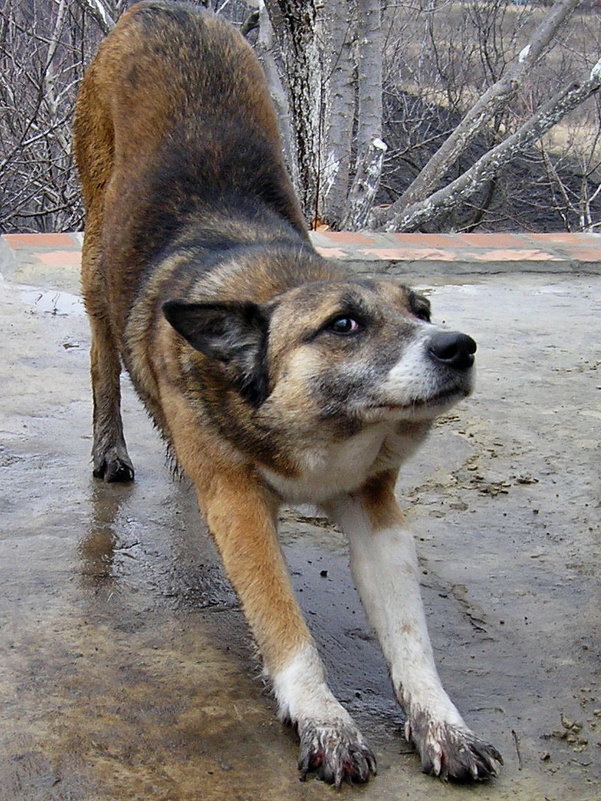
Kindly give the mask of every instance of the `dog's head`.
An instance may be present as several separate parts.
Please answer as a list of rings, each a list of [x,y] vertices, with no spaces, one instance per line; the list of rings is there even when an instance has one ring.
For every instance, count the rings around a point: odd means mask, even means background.
[[[192,347],[216,363],[227,383],[256,410],[289,425],[316,419],[355,425],[386,420],[427,421],[444,411],[472,390],[475,343],[469,336],[431,324],[429,300],[391,279],[341,281],[314,281],[289,290],[262,305],[252,302],[196,303],[175,300],[165,303],[162,310],[170,323]]]

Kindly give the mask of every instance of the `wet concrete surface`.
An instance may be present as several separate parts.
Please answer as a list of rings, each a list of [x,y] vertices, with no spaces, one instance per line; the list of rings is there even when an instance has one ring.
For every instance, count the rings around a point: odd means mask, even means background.
[[[316,781],[298,782],[295,735],[278,724],[235,597],[226,580],[186,483],[172,479],[159,440],[125,379],[123,417],[137,481],[131,486],[104,485],[92,478],[87,324],[78,296],[78,276],[73,268],[8,265],[0,282],[0,322],[3,356],[0,362],[0,797],[5,801],[235,801],[326,798],[335,791]],[[282,537],[300,601],[321,647],[335,691],[351,711],[378,754],[379,774],[367,787],[342,789],[343,796],[361,799],[523,799],[591,801],[601,794],[600,526],[601,278],[521,274],[443,280],[424,276],[413,282],[431,293],[436,317],[472,334],[480,342],[478,392],[440,422],[423,451],[408,465],[398,487],[417,535],[430,628],[443,681],[471,726],[501,749],[507,763],[499,780],[476,787],[445,785],[420,773],[418,762],[400,735],[402,715],[393,703],[386,670],[352,588],[344,539],[321,521],[291,509],[283,516]]]

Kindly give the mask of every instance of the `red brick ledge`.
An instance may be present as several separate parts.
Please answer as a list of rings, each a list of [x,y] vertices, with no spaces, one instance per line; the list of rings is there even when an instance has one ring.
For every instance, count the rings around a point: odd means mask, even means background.
[[[322,255],[351,263],[354,268],[362,270],[404,269],[422,262],[434,263],[445,272],[453,272],[454,266],[461,264],[465,271],[483,272],[503,270],[569,271],[601,272],[601,234],[589,233],[577,233],[515,234],[511,233],[437,234],[406,233],[396,234],[338,232],[312,232],[311,237],[316,248]],[[82,233],[57,233],[53,234],[7,234],[0,237],[4,252],[8,249],[14,257],[48,265],[75,266],[79,264]]]
[[[576,233],[526,234],[501,233],[497,234],[432,234],[412,233],[388,234],[337,232],[318,232],[312,235],[313,243],[322,255],[353,260],[407,262],[424,261],[477,263],[482,262],[601,262],[601,234]]]

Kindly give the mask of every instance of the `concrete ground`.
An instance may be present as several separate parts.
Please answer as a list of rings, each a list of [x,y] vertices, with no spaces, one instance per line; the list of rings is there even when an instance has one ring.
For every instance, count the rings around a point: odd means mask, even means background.
[[[263,689],[243,618],[186,486],[171,479],[160,443],[128,383],[124,379],[124,425],[138,480],[131,486],[105,485],[92,479],[89,458],[91,440],[87,324],[79,298],[75,248],[43,249],[5,252],[0,268],[0,325],[3,353],[0,370],[0,797],[5,801],[304,801],[332,797],[333,790],[316,781],[298,783],[295,736],[274,719],[274,703]],[[282,537],[301,604],[321,646],[334,689],[354,715],[379,756],[379,775],[365,787],[342,789],[344,797],[378,801],[397,799],[592,801],[601,795],[600,485],[601,355],[601,275],[528,273],[528,263],[515,260],[511,273],[452,275],[417,275],[413,283],[431,294],[435,317],[479,340],[477,393],[439,423],[423,451],[409,464],[398,488],[417,536],[431,633],[444,684],[470,724],[504,753],[506,767],[497,781],[474,787],[445,785],[423,774],[400,733],[402,716],[393,703],[385,667],[360,609],[348,572],[345,541],[321,521],[290,510],[283,516]]]

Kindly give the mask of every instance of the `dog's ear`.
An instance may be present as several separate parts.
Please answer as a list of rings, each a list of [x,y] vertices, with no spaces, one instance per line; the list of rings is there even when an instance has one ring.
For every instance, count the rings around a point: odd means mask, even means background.
[[[170,324],[194,348],[208,357],[217,360],[225,366],[227,375],[242,395],[254,405],[260,405],[267,395],[268,381],[265,360],[269,322],[269,318],[265,310],[257,304],[250,302],[192,303],[181,300],[170,300],[163,304],[163,313]]]

